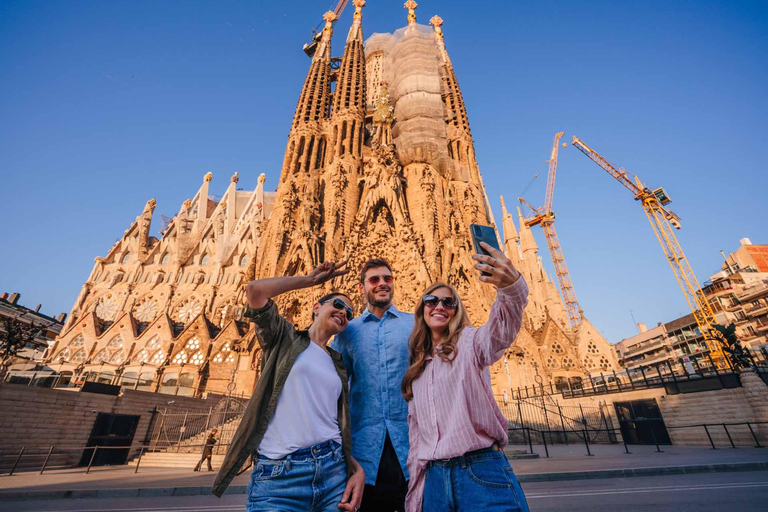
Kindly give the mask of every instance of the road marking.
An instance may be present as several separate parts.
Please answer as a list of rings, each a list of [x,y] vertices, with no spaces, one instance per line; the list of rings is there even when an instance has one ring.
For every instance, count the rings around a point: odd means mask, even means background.
[[[618,494],[648,493],[655,492],[666,492],[689,491],[699,489],[719,489],[742,488],[768,487],[768,482],[756,482],[752,483],[743,483],[721,484],[681,486],[654,487],[630,489],[601,489],[578,491],[560,492],[544,494],[526,493],[526,499],[532,499],[552,498],[567,497],[592,496]]]
[[[544,494],[526,493],[526,499],[540,499],[570,497],[579,497],[621,494],[690,491],[699,489],[706,490],[716,490],[723,489],[768,487],[768,482],[743,482],[741,483],[706,484],[679,486],[665,486],[628,489],[602,489],[555,492]],[[191,512],[244,512],[244,505],[220,505],[218,506],[197,506],[193,507],[187,506],[178,507],[148,508],[130,508],[118,509],[114,508],[102,509],[60,509],[56,512],[172,512],[176,511]],[[51,512],[50,509],[31,512]]]
[[[228,505],[226,506],[212,506],[190,507],[189,506],[179,507],[149,508],[134,508],[118,509],[114,508],[102,509],[84,509],[80,508],[74,509],[61,509],[54,511],[50,509],[30,512],[164,512],[181,511],[185,512],[226,511],[245,511],[244,505]],[[175,496],[180,499],[183,496]]]

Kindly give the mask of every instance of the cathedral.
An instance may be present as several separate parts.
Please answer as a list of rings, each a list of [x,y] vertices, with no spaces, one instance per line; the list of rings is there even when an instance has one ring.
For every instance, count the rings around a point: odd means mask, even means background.
[[[351,273],[321,287],[287,293],[277,300],[282,314],[301,329],[309,325],[312,304],[334,286],[358,301],[358,314],[364,307],[358,289],[356,270],[370,257],[387,257],[396,276],[396,303],[401,310],[412,310],[427,285],[442,280],[456,286],[475,325],[484,323],[496,292],[476,279],[469,228],[473,222],[497,227],[476,159],[466,108],[444,41],[441,17],[433,16],[428,27],[417,22],[415,1],[406,1],[407,25],[391,34],[363,35],[363,0],[354,0],[354,15],[341,58],[330,55],[336,15],[328,12],[291,123],[277,191],[263,191],[264,175],[254,191],[239,190],[237,172],[220,200],[208,190],[213,176],[206,174],[198,191],[163,228],[159,239],[149,234],[156,202],[152,199],[112,248],[94,265],[46,362],[73,387],[87,379],[153,392],[195,396],[231,393],[250,395],[259,374],[260,351],[253,326],[244,320],[244,285],[253,278],[306,273],[324,261],[349,259]],[[518,209],[518,226],[502,201],[501,239],[507,253],[529,284],[530,297],[519,339],[491,370],[492,386],[500,396],[517,387],[546,385],[562,389],[581,387],[583,379],[616,368],[615,351],[584,316],[572,327],[555,284],[543,268],[534,237]]]

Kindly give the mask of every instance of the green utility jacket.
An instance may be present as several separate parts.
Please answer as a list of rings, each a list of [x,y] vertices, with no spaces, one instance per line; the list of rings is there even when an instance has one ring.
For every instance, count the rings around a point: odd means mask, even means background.
[[[284,385],[296,359],[309,345],[311,341],[306,330],[298,331],[278,313],[276,304],[270,300],[263,308],[255,310],[249,307],[245,315],[255,322],[257,334],[262,349],[261,374],[220,469],[213,484],[212,493],[220,497],[248,459],[256,453],[275,409]],[[341,355],[329,347],[329,351],[342,384],[342,392],[338,401],[338,419],[342,440],[342,450],[345,456],[348,476],[354,472],[351,463],[351,438],[348,379]]]

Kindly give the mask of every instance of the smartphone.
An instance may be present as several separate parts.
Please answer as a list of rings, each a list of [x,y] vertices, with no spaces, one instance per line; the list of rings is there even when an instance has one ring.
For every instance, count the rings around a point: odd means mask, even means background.
[[[476,253],[491,256],[489,252],[480,246],[480,242],[484,242],[498,250],[501,251],[497,237],[494,228],[489,226],[474,224],[470,226],[471,235]],[[482,272],[482,275],[491,275],[486,272]]]

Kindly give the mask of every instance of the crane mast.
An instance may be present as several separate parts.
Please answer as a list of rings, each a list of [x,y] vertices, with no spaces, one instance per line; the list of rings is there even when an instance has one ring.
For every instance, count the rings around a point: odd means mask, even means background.
[[[544,206],[540,208],[535,208],[522,198],[517,199],[532,210],[532,214],[524,223],[529,227],[538,225],[542,227],[553,263],[564,303],[571,327],[575,329],[580,324],[583,313],[578,303],[560,243],[554,225],[555,215],[552,209],[553,198],[559,149],[559,142],[564,133],[559,131],[555,136],[549,163],[546,193]]]
[[[726,368],[726,361],[718,339],[714,334],[715,315],[713,309],[703,293],[696,277],[674,233],[674,229],[680,229],[679,217],[664,206],[672,202],[662,187],[650,191],[636,175],[631,179],[628,172],[622,168],[617,169],[574,135],[572,144],[632,192],[636,200],[640,201],[655,234],[673,271],[690,309],[710,351],[710,355],[718,368]]]

